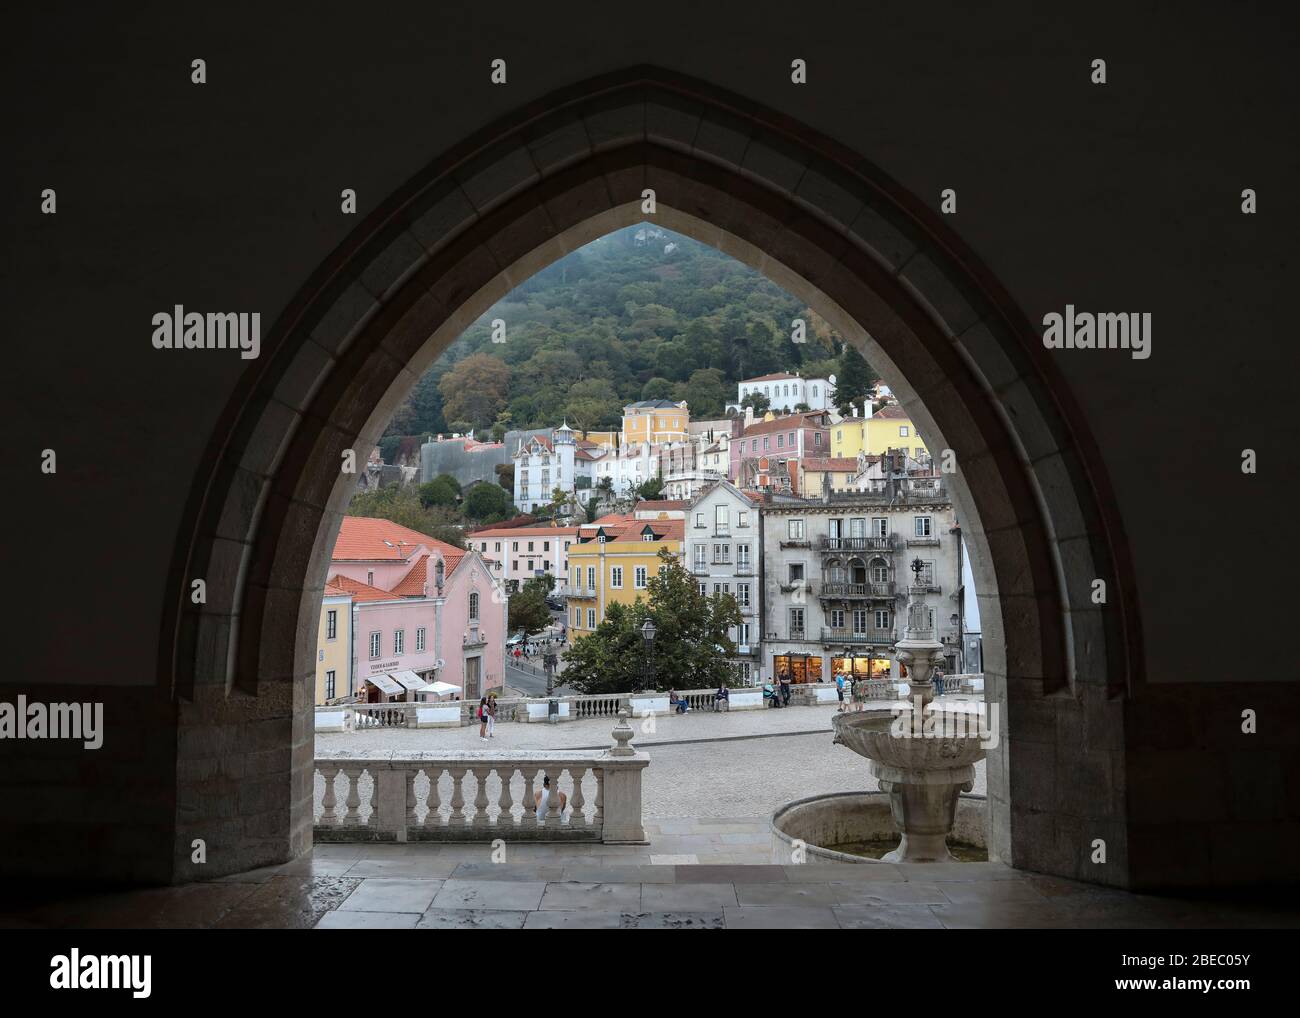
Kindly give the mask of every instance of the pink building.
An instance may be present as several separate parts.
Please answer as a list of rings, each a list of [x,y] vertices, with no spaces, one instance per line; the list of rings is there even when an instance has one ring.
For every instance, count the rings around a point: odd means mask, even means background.
[[[728,479],[739,487],[776,490],[788,486],[793,494],[797,494],[797,463],[806,458],[824,458],[830,454],[829,416],[826,411],[812,411],[777,417],[770,413],[762,420],[749,425],[729,443],[730,459]]]
[[[476,551],[467,552],[386,520],[345,516],[334,550],[328,582],[352,594],[353,662],[350,691],[355,692],[367,684],[390,696],[406,698],[399,673],[412,673],[426,681],[439,680],[461,686],[465,698],[476,698],[503,685],[508,602],[501,585]]]

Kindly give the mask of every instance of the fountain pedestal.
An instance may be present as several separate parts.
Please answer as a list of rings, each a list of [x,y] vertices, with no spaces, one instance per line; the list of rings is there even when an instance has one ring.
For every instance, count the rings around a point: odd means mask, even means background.
[[[974,778],[974,765],[922,772],[894,767],[871,760],[868,765],[871,772],[878,779],[881,790],[888,793],[892,817],[901,835],[899,846],[881,858],[887,862],[946,862],[955,860],[947,846],[947,838],[954,825],[959,792],[972,790]]]

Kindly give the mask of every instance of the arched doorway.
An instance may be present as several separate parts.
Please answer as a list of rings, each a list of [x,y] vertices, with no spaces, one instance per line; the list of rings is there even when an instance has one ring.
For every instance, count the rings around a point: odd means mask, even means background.
[[[1122,725],[1118,695],[1139,677],[1139,641],[1123,530],[1110,508],[1103,468],[1033,330],[991,276],[934,213],[871,164],[825,137],[701,82],[644,67],[574,87],[498,122],[444,156],[382,204],[313,276],[267,338],[259,368],[232,402],[195,486],[171,573],[178,593],[188,576],[208,578],[207,605],[177,599],[164,622],[159,655],[180,704],[177,879],[191,876],[186,848],[190,835],[221,844],[218,866],[231,871],[286,859],[307,850],[311,841],[311,656],[328,555],[355,477],[340,470],[350,454],[361,460],[423,370],[492,302],[545,265],[599,235],[648,218],[727,252],[807,301],[877,366],[934,448],[954,450],[960,470],[951,487],[970,553],[985,627],[987,696],[1005,708],[1002,745],[988,759],[992,854],[1014,864],[1086,879],[1123,883],[1122,739],[1068,739],[1070,724],[1116,735]],[[186,804],[201,800],[204,768],[188,766],[215,753],[254,753],[258,768],[235,827]],[[1103,826],[1111,842],[1110,867],[1092,873],[1072,842]],[[1033,785],[1034,763],[1044,759],[1087,775],[1077,791]],[[1107,578],[1112,594],[1104,615],[1086,596],[1093,577]]]

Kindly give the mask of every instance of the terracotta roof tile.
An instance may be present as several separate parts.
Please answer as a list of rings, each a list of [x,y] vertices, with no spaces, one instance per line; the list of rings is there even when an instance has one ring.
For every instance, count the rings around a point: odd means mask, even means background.
[[[857,472],[858,468],[858,461],[856,457],[832,457],[830,458],[805,458],[802,462],[802,466],[805,471]]]
[[[427,571],[429,555],[425,554],[420,556],[405,576],[392,589],[392,593],[406,597],[417,596],[426,596]]]
[[[353,579],[343,575],[339,574],[329,578],[328,584],[341,588],[352,595],[353,601],[361,603],[379,601],[395,600],[399,599],[395,594]]]

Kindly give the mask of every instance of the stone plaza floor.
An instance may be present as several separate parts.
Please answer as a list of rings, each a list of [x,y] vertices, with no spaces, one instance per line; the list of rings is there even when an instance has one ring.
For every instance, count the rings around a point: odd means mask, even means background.
[[[773,865],[769,863],[679,862],[673,855],[747,858],[759,835],[750,822],[683,818],[650,824],[650,846],[558,845],[534,844],[509,848],[506,862],[493,863],[487,845],[320,844],[309,857],[285,865],[177,887],[78,897],[56,903],[0,912],[0,926],[11,928],[269,928],[366,929],[583,928],[773,929],[1166,928],[1296,928],[1300,915],[1283,907],[1138,895],[1010,869],[998,863],[817,865]],[[700,848],[729,846],[715,855]]]

